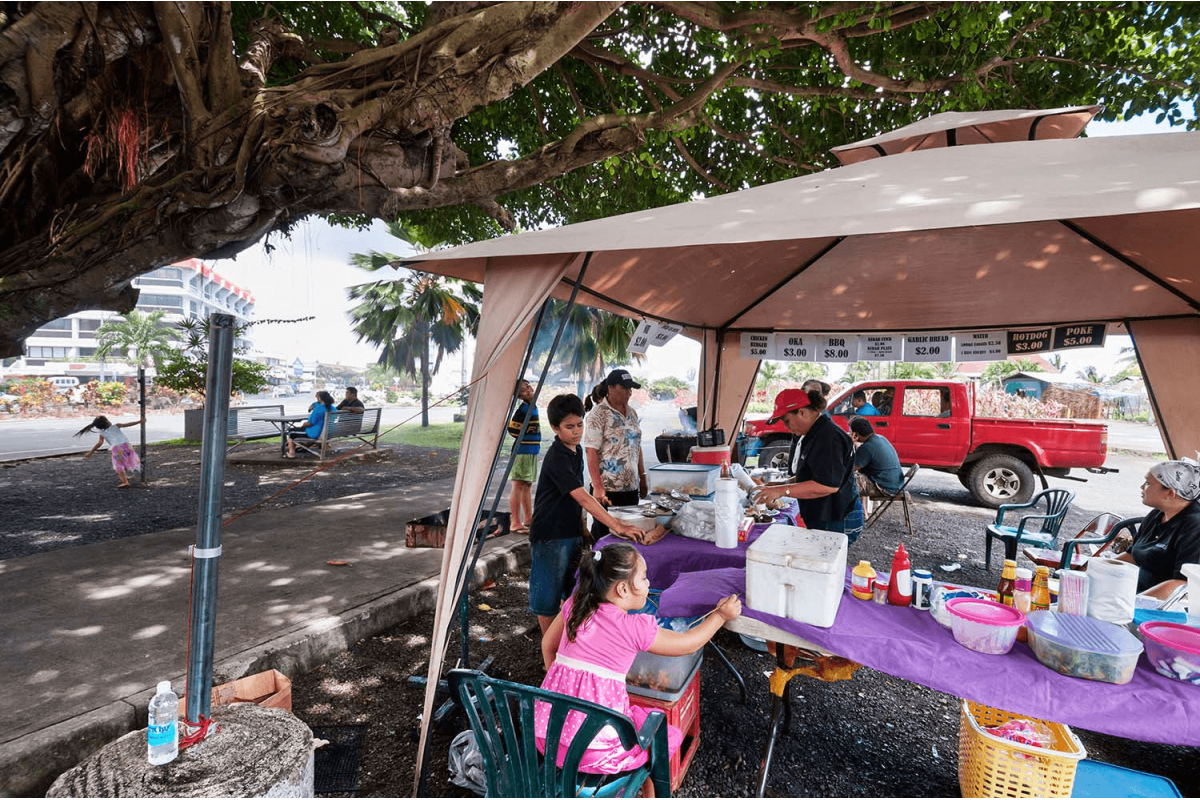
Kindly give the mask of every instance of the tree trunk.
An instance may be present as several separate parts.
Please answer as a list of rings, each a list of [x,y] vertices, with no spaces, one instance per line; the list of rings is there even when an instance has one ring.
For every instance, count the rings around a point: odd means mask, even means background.
[[[424,329],[422,338],[423,346],[421,364],[422,400],[422,427],[425,428],[429,427],[429,390],[430,381],[429,362],[430,352],[428,331]]]

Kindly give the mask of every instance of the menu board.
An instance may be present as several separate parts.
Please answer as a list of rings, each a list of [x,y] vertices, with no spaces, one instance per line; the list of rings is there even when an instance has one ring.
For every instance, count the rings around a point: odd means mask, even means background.
[[[818,342],[822,337],[809,334],[793,334],[781,333],[775,335],[775,353],[773,357],[777,360],[811,362],[815,360],[815,353]]]
[[[887,361],[899,361],[901,355],[902,337],[894,334],[863,334],[858,337],[859,343],[859,360],[880,362]]]
[[[1007,331],[1007,355],[1022,355],[1045,352],[1049,351],[1052,339],[1052,328],[1037,329],[1020,331]]]
[[[905,337],[904,352],[904,362],[947,362],[952,360],[952,354],[953,336],[949,333],[932,333],[930,334],[913,334]]]
[[[1005,360],[1007,353],[1006,331],[995,330],[993,331],[973,331],[956,333],[955,361],[961,362],[980,361],[996,361]]]
[[[742,333],[740,341],[741,349],[741,358],[751,360],[764,360],[775,359],[775,345],[776,335],[772,333]]]
[[[813,338],[815,342],[815,360],[827,363],[853,363],[858,360],[859,342],[859,336],[847,334],[828,334]]]
[[[1105,338],[1106,328],[1106,323],[1089,323],[1055,327],[1052,340],[1052,349],[1056,350],[1103,346]]]

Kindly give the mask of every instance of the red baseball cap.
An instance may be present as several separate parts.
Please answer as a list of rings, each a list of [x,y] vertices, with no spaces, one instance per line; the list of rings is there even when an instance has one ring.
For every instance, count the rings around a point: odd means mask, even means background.
[[[806,392],[800,389],[785,389],[776,395],[773,414],[767,421],[768,424],[773,424],[790,411],[810,406],[810,400]]]

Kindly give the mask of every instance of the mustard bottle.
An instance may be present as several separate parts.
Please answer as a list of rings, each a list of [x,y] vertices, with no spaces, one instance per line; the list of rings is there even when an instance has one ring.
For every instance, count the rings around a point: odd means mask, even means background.
[[[861,560],[852,571],[851,591],[853,597],[862,600],[872,600],[872,585],[877,575],[868,560]]]

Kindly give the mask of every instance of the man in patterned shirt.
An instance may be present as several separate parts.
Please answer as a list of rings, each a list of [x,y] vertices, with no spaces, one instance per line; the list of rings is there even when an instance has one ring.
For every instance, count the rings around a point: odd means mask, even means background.
[[[626,370],[619,369],[611,372],[604,382],[607,387],[607,397],[599,403],[587,414],[583,439],[588,472],[591,479],[593,496],[603,507],[636,505],[648,492],[646,475],[642,452],[640,423],[636,411],[628,405],[633,389],[642,388]],[[592,528],[593,539],[597,539],[608,533],[608,528],[595,521]]]

